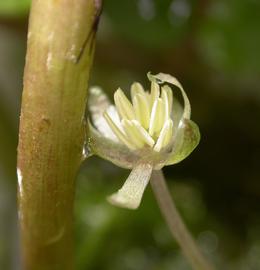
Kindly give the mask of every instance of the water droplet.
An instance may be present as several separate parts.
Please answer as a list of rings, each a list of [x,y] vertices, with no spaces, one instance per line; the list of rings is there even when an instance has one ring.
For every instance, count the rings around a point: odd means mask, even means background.
[[[18,185],[20,196],[24,195],[23,194],[23,182],[22,184],[23,177],[20,169],[18,167],[17,169],[17,173]]]
[[[92,142],[91,138],[86,138],[86,140],[83,147],[82,151],[82,155],[83,159],[84,160],[89,157],[93,155],[93,153],[91,149],[91,140]]]

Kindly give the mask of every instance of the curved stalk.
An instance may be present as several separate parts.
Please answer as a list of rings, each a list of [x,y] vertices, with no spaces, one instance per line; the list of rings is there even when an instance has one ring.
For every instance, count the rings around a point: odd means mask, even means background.
[[[22,268],[28,270],[70,270],[74,268],[73,243],[73,209],[75,176],[81,162],[84,139],[84,117],[87,94],[87,85],[92,62],[97,25],[101,7],[101,0],[33,0],[30,15],[28,34],[26,63],[25,67],[19,137],[17,173],[18,177],[18,204],[21,236]]]
[[[214,267],[207,260],[203,255],[185,225],[180,215],[170,194],[162,170],[158,171],[153,171],[151,181],[151,185],[156,198],[160,209],[170,230],[172,235],[180,246],[184,254],[192,266],[194,270],[214,270]]]

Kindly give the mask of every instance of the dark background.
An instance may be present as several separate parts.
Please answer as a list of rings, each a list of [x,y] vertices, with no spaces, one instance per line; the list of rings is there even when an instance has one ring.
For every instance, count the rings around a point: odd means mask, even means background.
[[[146,75],[147,71],[169,73],[175,76],[182,82],[192,104],[192,118],[200,127],[202,138],[199,146],[190,157],[181,163],[164,169],[173,195],[185,221],[207,256],[211,257],[218,269],[237,270],[260,270],[260,124],[260,0],[172,0],[126,0],[122,1],[106,0],[99,30],[91,84],[100,85],[110,96],[119,85],[127,92],[132,82],[137,80],[149,87]],[[191,269],[183,258],[178,247],[171,237],[158,209],[150,188],[146,191],[141,207],[136,211],[123,210],[109,205],[104,198],[119,188],[129,172],[100,159],[94,156],[83,164],[77,180],[75,211],[77,269],[150,270],[185,270]],[[24,64],[29,6],[29,0],[0,0],[0,270],[19,269],[19,260],[16,203],[16,152],[19,114],[22,88],[22,77]]]

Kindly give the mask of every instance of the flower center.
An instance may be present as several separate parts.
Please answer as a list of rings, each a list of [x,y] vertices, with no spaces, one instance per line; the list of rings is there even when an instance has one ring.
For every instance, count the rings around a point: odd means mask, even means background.
[[[115,92],[114,96],[115,106],[120,118],[120,123],[116,123],[112,118],[107,111],[104,114],[105,119],[112,130],[119,140],[126,145],[129,149],[134,150],[140,149],[144,147],[148,147],[153,148],[154,151],[158,152],[163,148],[168,145],[171,140],[173,133],[173,122],[171,118],[172,106],[172,91],[170,87],[166,85],[161,87],[155,82],[151,82],[151,92],[145,91],[140,83],[134,83],[131,87],[131,97],[132,101],[131,103],[120,88]]]

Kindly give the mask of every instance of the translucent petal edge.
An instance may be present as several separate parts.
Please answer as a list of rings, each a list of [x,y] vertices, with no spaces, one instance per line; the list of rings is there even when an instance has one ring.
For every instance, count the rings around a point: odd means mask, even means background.
[[[99,113],[101,116],[105,110],[111,105],[111,103],[108,97],[102,89],[101,87],[97,86],[93,86],[89,88],[88,106],[90,111],[92,112]]]
[[[88,120],[88,141],[87,146],[93,153],[93,154],[97,155],[106,160],[107,160],[120,167],[129,169],[133,168],[133,164],[136,164],[138,160],[138,156],[133,152],[129,150],[126,146],[120,143],[118,143],[110,139],[105,137],[96,130]]]

